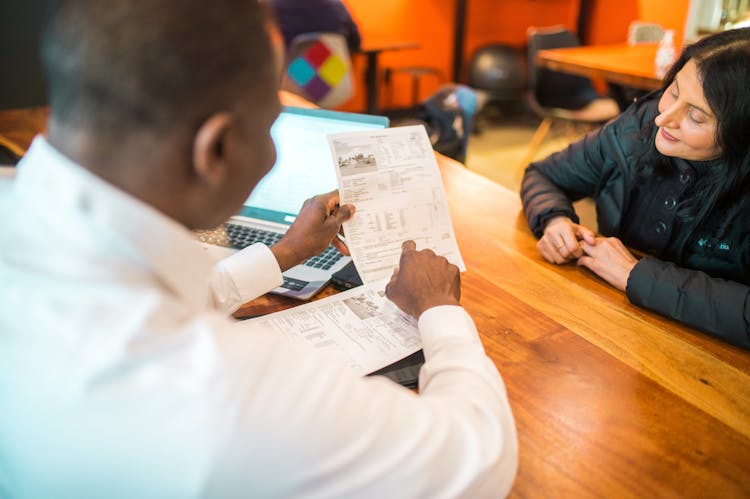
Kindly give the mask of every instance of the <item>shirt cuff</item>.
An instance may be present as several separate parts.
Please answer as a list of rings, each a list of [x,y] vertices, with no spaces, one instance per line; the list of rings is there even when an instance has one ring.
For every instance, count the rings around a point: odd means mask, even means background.
[[[433,351],[443,342],[457,340],[482,345],[474,322],[468,314],[461,306],[444,305],[431,308],[422,313],[418,321],[418,326],[422,340],[425,357],[429,358]]]
[[[275,257],[267,245],[260,243],[255,243],[220,261],[218,265],[222,270],[232,281],[238,293],[241,303],[244,303],[258,297],[283,284],[283,279],[281,270]]]

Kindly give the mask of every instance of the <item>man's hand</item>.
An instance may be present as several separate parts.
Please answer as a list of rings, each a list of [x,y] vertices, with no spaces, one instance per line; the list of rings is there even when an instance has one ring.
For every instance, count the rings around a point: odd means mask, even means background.
[[[638,261],[627,249],[619,239],[613,237],[607,238],[597,237],[592,245],[585,241],[581,242],[581,247],[585,255],[578,259],[578,265],[586,267],[621,291],[625,291],[630,273]]]
[[[542,238],[538,241],[537,246],[540,253],[547,261],[558,264],[565,263],[576,259],[584,255],[580,240],[593,245],[595,241],[595,233],[590,229],[582,225],[576,224],[569,218],[565,216],[559,216],[551,219],[546,224]]]
[[[433,251],[429,250],[416,251],[416,245],[414,241],[405,241],[402,245],[402,252],[399,265],[386,288],[386,296],[405,312],[417,318],[426,310],[435,306],[444,305],[459,305],[460,295],[460,274],[458,268],[450,263],[443,257],[435,255]]]
[[[355,210],[353,205],[348,205],[339,206],[339,196],[338,191],[332,191],[306,200],[296,219],[284,236],[271,250],[276,258],[282,271],[286,270],[322,252],[328,245],[332,244],[343,253],[349,255],[348,249],[337,237],[343,222],[349,220],[353,215]]]

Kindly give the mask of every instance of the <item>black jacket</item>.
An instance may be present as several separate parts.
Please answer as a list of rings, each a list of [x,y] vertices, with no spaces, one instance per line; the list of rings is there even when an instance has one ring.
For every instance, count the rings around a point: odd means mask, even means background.
[[[564,150],[527,167],[522,184],[521,195],[528,224],[537,237],[541,237],[546,221],[556,215],[565,215],[579,222],[571,203],[586,196],[595,198],[599,233],[619,238],[627,245],[649,255],[641,259],[630,274],[625,292],[631,302],[710,333],[734,344],[750,349],[750,195],[738,200],[738,209],[724,234],[717,234],[727,214],[713,212],[700,227],[690,220],[676,215],[682,201],[689,197],[697,179],[710,168],[724,167],[719,160],[698,162],[666,157],[655,149],[654,140],[657,129],[653,125],[660,93],[647,96],[635,103],[618,118]],[[646,177],[637,166],[649,166],[658,162],[667,166]]]

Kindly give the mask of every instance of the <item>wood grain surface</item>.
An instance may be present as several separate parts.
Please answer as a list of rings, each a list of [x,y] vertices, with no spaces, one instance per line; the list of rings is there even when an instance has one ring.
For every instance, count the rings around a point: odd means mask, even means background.
[[[574,265],[558,266],[542,261],[523,216],[517,194],[444,160],[442,170],[458,240],[469,271],[463,277],[463,303],[475,319],[490,357],[494,360],[504,378],[519,429],[521,462],[512,497],[748,497],[750,486],[750,353],[631,305],[625,296],[591,273]]]
[[[570,73],[595,79],[603,79],[610,82],[645,90],[653,90],[661,87],[661,79],[656,75],[654,62],[656,51],[656,44],[651,43],[631,46],[626,44],[593,46],[587,46],[542,50],[537,53],[537,63],[552,70]]]

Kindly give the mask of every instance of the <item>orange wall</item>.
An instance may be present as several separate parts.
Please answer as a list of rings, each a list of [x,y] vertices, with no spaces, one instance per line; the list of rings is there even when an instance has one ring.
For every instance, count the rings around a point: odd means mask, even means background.
[[[437,68],[443,75],[442,82],[431,76],[423,77],[420,89],[420,99],[427,97],[442,83],[448,82],[452,76],[453,38],[455,14],[455,0],[345,0],[360,28],[365,46],[368,39],[379,40],[414,41],[422,46],[418,49],[382,53],[379,62],[381,72],[380,107],[408,107],[411,103],[411,79],[406,74],[395,74],[389,87],[382,83],[383,68],[422,65]],[[471,53],[482,44],[497,42],[511,44],[520,48],[524,47],[526,28],[531,25],[548,25],[561,23],[571,28],[575,27],[579,0],[470,0],[468,10],[464,62],[468,63]],[[355,97],[342,108],[350,110],[362,110],[365,106],[364,86],[364,56],[354,56],[357,90]]]
[[[640,19],[658,23],[666,28],[674,30],[678,40],[682,40],[682,37],[687,18],[687,14],[690,2],[689,0],[671,0],[667,1],[647,0],[639,0],[639,9]]]
[[[588,44],[620,43],[626,40],[629,23],[634,20],[639,20],[658,23],[668,29],[674,30],[677,43],[680,43],[687,18],[687,13],[690,0],[593,0],[590,13],[588,33],[584,34],[584,38]]]
[[[363,40],[363,45],[367,45],[368,41],[417,42],[422,46],[418,49],[384,52],[379,57],[380,78],[381,78],[379,103],[382,108],[410,106],[410,79],[404,74],[395,75],[389,89],[382,82],[384,68],[420,65],[435,67],[443,73],[445,79],[449,79],[452,48],[452,40],[451,35],[454,18],[451,0],[345,0],[359,26]],[[356,96],[344,107],[351,110],[362,110],[365,106],[365,90],[363,85],[365,64],[364,56],[355,54],[354,59],[357,87]],[[439,86],[432,77],[424,77],[423,81],[421,97],[427,96]]]
[[[467,60],[476,48],[485,44],[495,42],[506,43],[522,49],[526,44],[526,31],[529,26],[546,26],[561,24],[574,31],[576,28],[579,0],[506,0],[502,1],[490,0],[471,0],[467,21],[466,54]]]
[[[441,84],[451,79],[455,0],[344,0],[358,24],[364,41],[412,41],[420,44],[421,48],[381,53],[379,61],[380,70],[379,101],[381,108],[408,107],[411,103],[411,80],[404,74],[395,74],[389,86],[383,82],[384,68],[422,65],[436,68],[443,73],[443,80],[439,82],[432,76],[423,77],[419,99],[427,97]],[[505,43],[521,48],[525,45],[526,27],[562,24],[575,30],[581,0],[469,0],[467,20],[464,66],[468,63],[471,53],[481,45],[494,42]],[[656,22],[676,31],[676,39],[680,41],[690,0],[593,0],[590,8],[589,30],[582,37],[590,44],[618,43],[626,41],[628,24],[635,19]],[[341,108],[360,112],[365,108],[364,59],[363,55],[354,55],[356,96]]]

